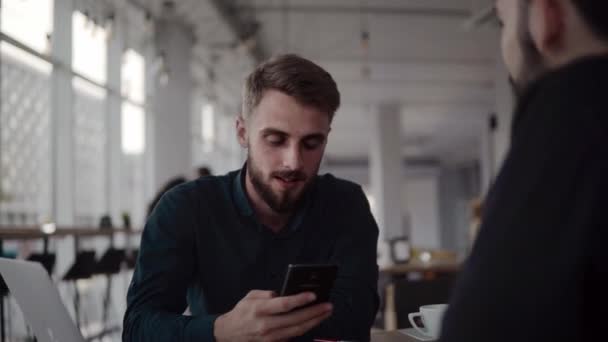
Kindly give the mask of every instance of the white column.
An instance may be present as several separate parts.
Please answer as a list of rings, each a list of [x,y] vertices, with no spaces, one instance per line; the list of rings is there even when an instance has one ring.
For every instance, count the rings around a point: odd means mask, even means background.
[[[53,154],[52,160],[53,198],[52,204],[54,220],[58,225],[73,225],[74,213],[73,179],[74,172],[73,151],[74,147],[73,122],[73,92],[71,82],[72,78],[70,72],[67,68],[71,68],[72,58],[72,22],[73,0],[55,0],[53,23],[54,31],[52,37],[52,57],[63,66],[53,66],[51,93],[51,133],[52,139],[51,143]]]
[[[112,35],[108,43],[107,56],[107,85],[117,92],[109,92],[107,99],[106,125],[108,130],[107,139],[107,183],[108,188],[107,201],[107,208],[114,224],[120,226],[121,218],[120,198],[121,194],[121,163],[122,151],[121,116],[122,100],[120,96],[123,48],[124,48],[122,18],[115,18],[112,30]]]
[[[192,160],[191,155],[191,117],[192,113],[194,84],[190,66],[193,43],[190,31],[177,23],[162,23],[157,29],[157,50],[165,52],[168,74],[168,80],[166,84],[161,84],[159,77],[155,79],[156,87],[153,105],[155,113],[154,121],[155,179],[155,184],[158,189],[169,179],[179,175],[187,175],[191,173]]]
[[[401,107],[397,104],[379,105],[377,114],[372,112],[370,162],[370,182],[375,204],[374,213],[380,229],[380,240],[388,240],[398,237],[402,237],[409,233],[404,231],[402,216],[403,201],[402,194],[403,170],[401,140]]]

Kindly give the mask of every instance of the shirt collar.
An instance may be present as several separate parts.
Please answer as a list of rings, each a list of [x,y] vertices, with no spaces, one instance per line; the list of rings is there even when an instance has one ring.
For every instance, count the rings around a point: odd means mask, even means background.
[[[241,170],[237,173],[235,177],[233,190],[233,194],[235,201],[236,206],[240,214],[244,216],[250,217],[254,215],[253,210],[246,195],[244,185],[244,180],[246,164]]]
[[[247,163],[245,164],[235,176],[233,190],[233,197],[235,200],[235,204],[240,215],[253,219],[261,228],[261,225],[255,216],[255,214],[245,190],[245,180]],[[311,189],[304,195],[305,197],[295,214],[290,220],[285,231],[293,232],[299,230],[302,222],[307,212],[312,200]]]

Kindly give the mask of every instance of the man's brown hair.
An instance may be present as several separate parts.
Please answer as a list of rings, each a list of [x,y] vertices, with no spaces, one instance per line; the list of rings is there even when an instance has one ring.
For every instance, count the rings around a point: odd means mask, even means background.
[[[248,118],[256,106],[260,103],[265,91],[273,89],[293,97],[302,105],[309,106],[328,114],[331,121],[340,104],[340,95],[336,83],[329,73],[311,61],[294,54],[285,54],[273,57],[260,65],[247,77],[243,90],[243,96],[242,115],[244,119]]]

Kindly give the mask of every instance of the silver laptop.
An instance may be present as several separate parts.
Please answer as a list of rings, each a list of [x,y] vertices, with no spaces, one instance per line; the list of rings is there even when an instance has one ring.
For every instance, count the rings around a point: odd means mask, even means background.
[[[28,324],[33,330],[38,342],[81,342],[85,341],[69,315],[67,310],[62,302],[58,291],[45,269],[38,263],[12,259],[0,258],[0,273],[4,279],[12,295],[16,300],[20,307]]]

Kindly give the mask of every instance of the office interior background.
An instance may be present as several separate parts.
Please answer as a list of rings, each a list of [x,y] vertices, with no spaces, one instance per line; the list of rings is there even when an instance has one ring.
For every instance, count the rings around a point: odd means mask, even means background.
[[[411,256],[420,251],[449,251],[461,261],[471,246],[472,204],[483,198],[508,148],[513,98],[499,52],[499,32],[492,16],[492,0],[5,0],[0,1],[0,227],[6,231],[41,229],[52,238],[2,239],[2,256],[24,258],[34,253],[53,253],[56,257],[52,273],[67,308],[86,336],[104,340],[119,340],[126,293],[133,268],[123,264],[117,273],[63,281],[81,251],[92,250],[98,260],[109,247],[137,250],[149,202],[169,179],[181,175],[193,180],[198,166],[208,166],[216,175],[242,167],[246,154],[235,137],[235,119],[239,112],[242,80],[260,61],[279,53],[296,53],[324,67],[336,78],[343,102],[335,118],[321,170],[363,185],[381,231],[378,261],[382,268],[394,263],[390,241],[406,240]],[[18,341],[32,335],[15,301],[9,296],[3,298],[3,319],[6,338]],[[132,232],[87,236],[82,230],[96,231],[110,222],[118,230],[130,225]],[[51,236],[65,227],[80,233]]]

